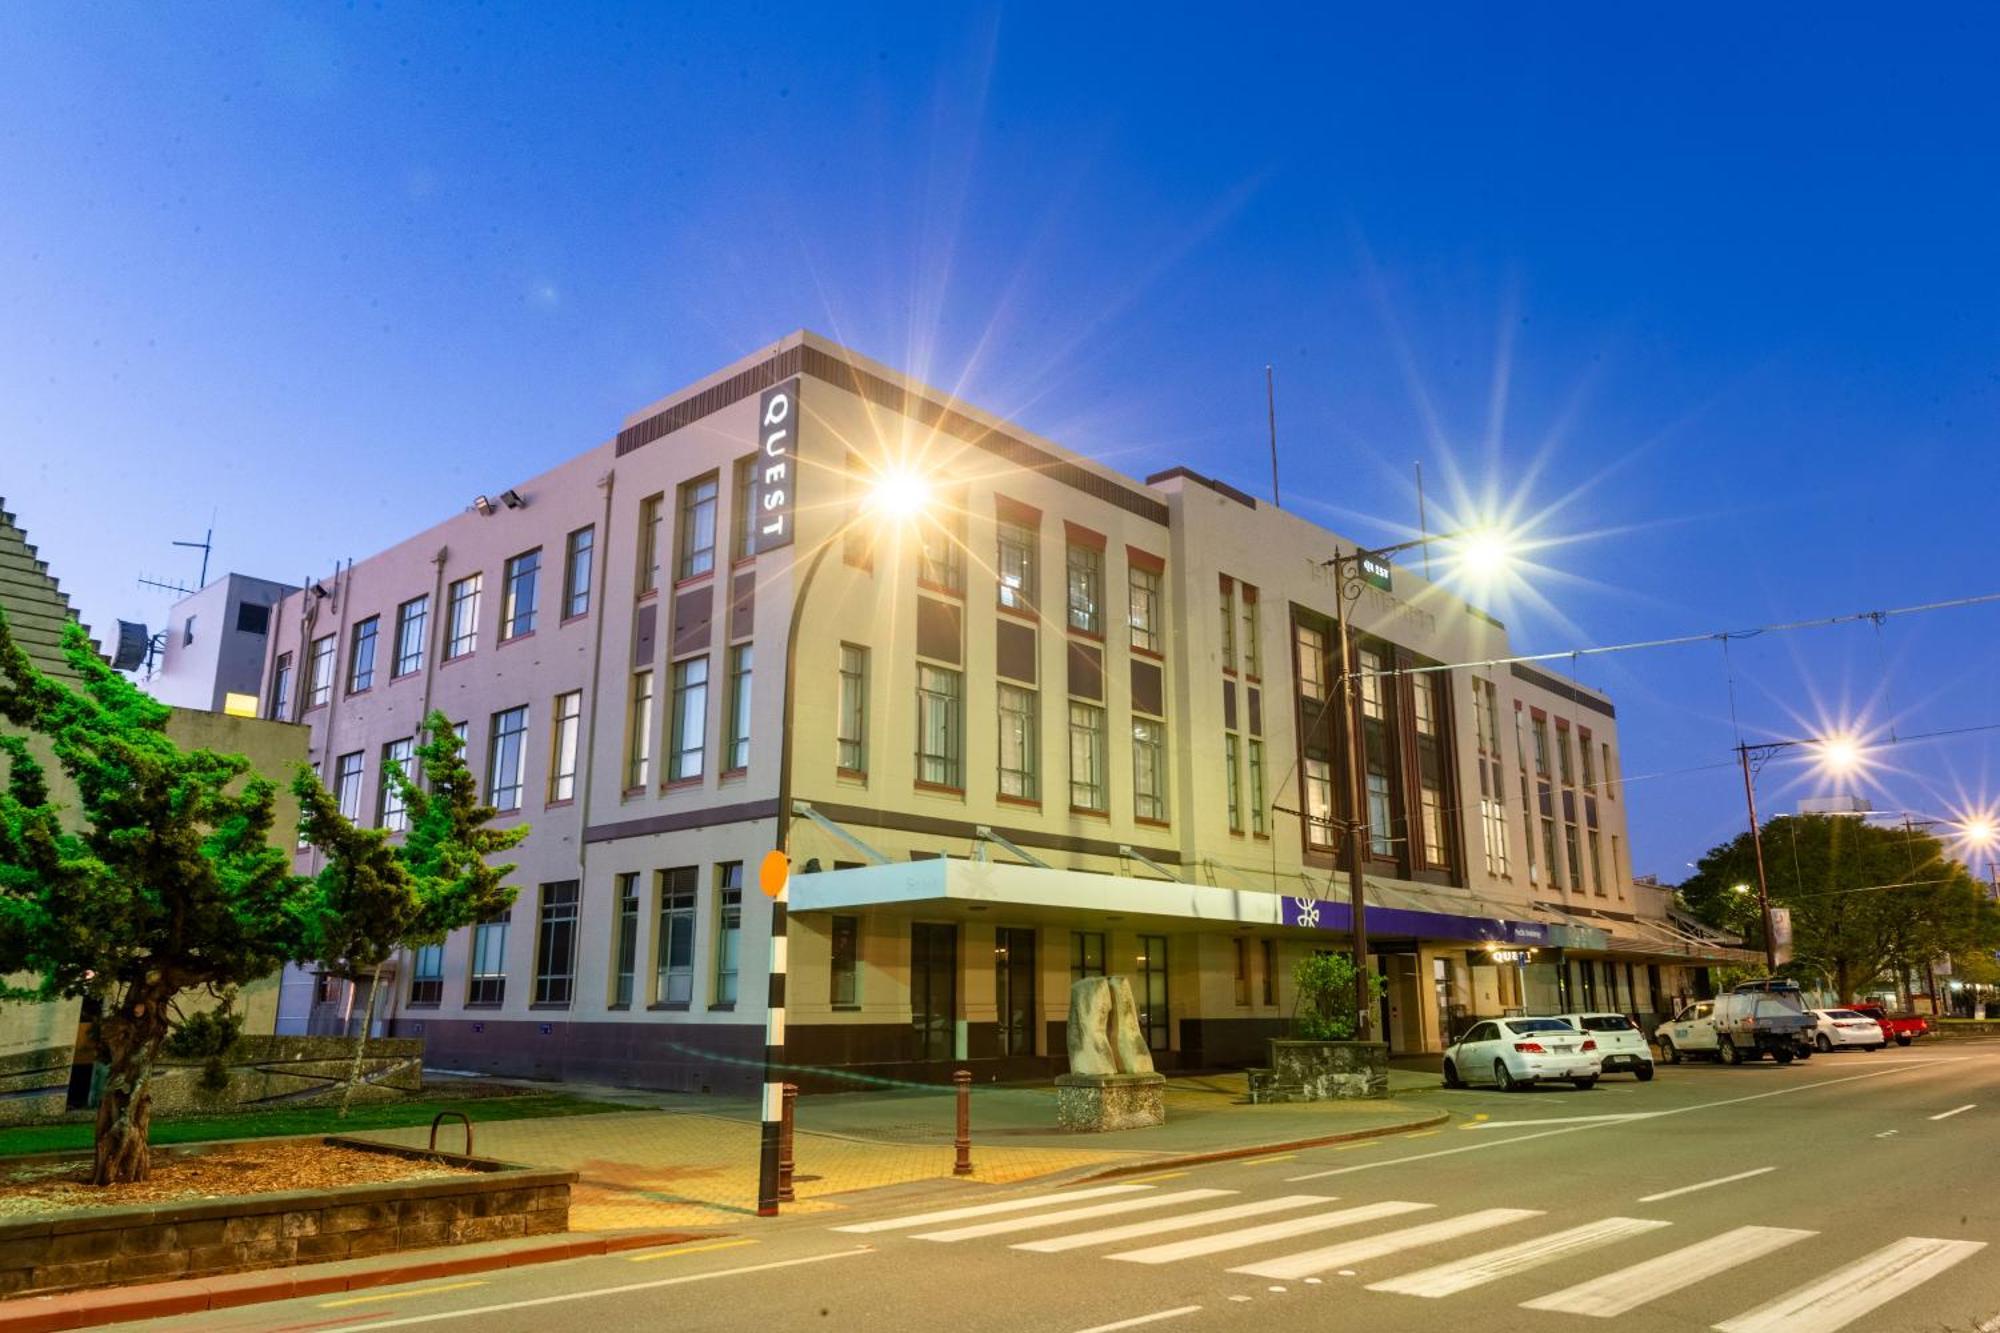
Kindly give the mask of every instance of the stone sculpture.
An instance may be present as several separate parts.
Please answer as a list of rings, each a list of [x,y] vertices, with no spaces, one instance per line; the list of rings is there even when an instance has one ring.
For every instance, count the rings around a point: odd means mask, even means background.
[[[1067,1037],[1070,1072],[1058,1077],[1058,1123],[1065,1129],[1093,1131],[1131,1128],[1164,1123],[1163,1076],[1157,1073],[1138,1021],[1137,1009],[1127,977],[1087,977],[1072,984]]]

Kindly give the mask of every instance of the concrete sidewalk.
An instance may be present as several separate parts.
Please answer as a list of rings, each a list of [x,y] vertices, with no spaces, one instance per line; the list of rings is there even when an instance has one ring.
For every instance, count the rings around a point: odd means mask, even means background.
[[[634,1106],[630,1112],[479,1124],[476,1144],[481,1155],[519,1163],[576,1170],[570,1226],[575,1232],[736,1224],[754,1215],[759,1128],[755,1101],[575,1088],[575,1092]],[[1165,1125],[1100,1134],[1067,1133],[1056,1129],[1053,1086],[984,1086],[972,1090],[973,1183],[1009,1184],[1043,1177],[1157,1166],[1184,1159],[1256,1154],[1312,1141],[1419,1129],[1443,1118],[1429,1099],[1398,1099],[1437,1084],[1437,1076],[1391,1070],[1391,1100],[1253,1106],[1246,1103],[1243,1074],[1173,1077],[1167,1084]],[[849,1192],[952,1177],[955,1098],[950,1089],[914,1088],[800,1098],[796,1109],[794,1215],[838,1211]],[[420,1147],[427,1129],[370,1131],[357,1137]]]

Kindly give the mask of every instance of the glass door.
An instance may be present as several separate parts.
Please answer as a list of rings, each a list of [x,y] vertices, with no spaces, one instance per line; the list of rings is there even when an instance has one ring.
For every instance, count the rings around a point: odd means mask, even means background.
[[[1036,939],[1034,930],[1021,928],[1000,928],[996,931],[995,954],[996,978],[996,1010],[999,1052],[1003,1055],[1032,1055],[1035,1051],[1035,993]]]
[[[912,922],[911,949],[911,1003],[917,1060],[946,1061],[955,1057],[956,1013],[956,927],[952,924]]]

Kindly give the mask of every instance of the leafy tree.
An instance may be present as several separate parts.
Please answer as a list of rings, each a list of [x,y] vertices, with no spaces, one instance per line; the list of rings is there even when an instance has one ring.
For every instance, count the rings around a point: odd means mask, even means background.
[[[402,842],[392,843],[387,831],[360,827],[345,817],[312,769],[301,765],[292,785],[301,802],[301,832],[327,859],[316,879],[319,895],[312,953],[324,971],[367,987],[367,997],[339,1113],[344,1117],[357,1083],[378,1000],[381,969],[399,950],[440,942],[450,931],[488,918],[512,905],[518,889],[505,882],[515,866],[489,864],[487,858],[517,846],[530,832],[526,824],[500,830],[489,826],[498,811],[478,799],[476,778],[463,760],[461,741],[443,713],[434,712],[425,720],[426,741],[415,751],[425,783],[414,782],[399,764],[391,763],[384,779],[398,785],[409,818]]]
[[[0,717],[47,740],[77,795],[73,812],[53,798],[46,773],[20,734],[0,737],[8,779],[0,798],[0,977],[31,975],[32,985],[0,985],[0,998],[89,1001],[91,1039],[107,1071],[96,1122],[94,1182],[144,1181],[150,1170],[151,1073],[169,1032],[177,999],[205,993],[216,998],[307,954],[313,919],[311,886],[291,873],[289,856],[270,842],[277,790],[240,756],[181,747],[165,734],[171,709],[141,693],[101,661],[80,626],[66,627],[61,646],[82,687],[72,688],[37,671],[0,617]]]
[[[1298,1038],[1311,1041],[1337,1041],[1353,1039],[1362,1007],[1378,1000],[1384,991],[1384,980],[1375,973],[1357,974],[1351,954],[1325,951],[1302,958],[1294,967],[1296,994],[1293,1028]]]

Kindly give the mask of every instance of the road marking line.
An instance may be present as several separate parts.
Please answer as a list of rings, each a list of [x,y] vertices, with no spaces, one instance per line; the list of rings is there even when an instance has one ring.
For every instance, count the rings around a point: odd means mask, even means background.
[[[1975,1109],[1977,1104],[1968,1104],[1949,1111],[1928,1117],[1932,1121],[1939,1121],[1950,1118],[1969,1110]]]
[[[1257,1166],[1296,1159],[1297,1153],[1242,1160],[1239,1165],[1243,1166]]]
[[[1331,1151],[1348,1151],[1382,1146],[1383,1140],[1380,1138],[1331,1146]]]
[[[1614,1122],[1647,1119],[1666,1114],[1662,1112],[1615,1113],[1509,1121],[1486,1121],[1466,1127],[1480,1129],[1524,1127],[1536,1127],[1563,1124],[1581,1124],[1599,1122]]]
[[[1380,1234],[1365,1239],[1284,1256],[1228,1270],[1233,1273],[1283,1280],[1300,1278],[1333,1269],[1344,1269],[1360,1263],[1514,1222],[1544,1215],[1540,1210],[1494,1208]]]
[[[1157,1265],[1339,1227],[1353,1225],[1432,1208],[1433,1204],[1391,1201],[1298,1218],[1110,1255],[1110,1260]]]
[[[1430,1137],[1442,1133],[1442,1130],[1433,1129],[1431,1130],[1421,1131],[1398,1136],[1403,1139],[1417,1139]]]
[[[1203,1307],[1199,1305],[1189,1305],[1101,1325],[1078,1331],[1078,1333],[1111,1333],[1115,1330],[1127,1329],[1187,1315],[1200,1311]]]
[[[944,1230],[918,1233],[911,1238],[925,1241],[950,1243],[1106,1216],[1162,1207],[1173,1204],[1237,1194],[1237,1190],[1202,1188],[1121,1200],[992,1221]]]
[[[1152,1187],[1138,1184],[1117,1184],[960,1207],[832,1228],[835,1232],[866,1233],[927,1224],[1039,1207],[1046,1204],[1144,1191]]]
[[[1299,1183],[1326,1177],[1511,1145],[1540,1138],[1585,1131],[1623,1122],[1612,1121],[1577,1124],[1430,1152],[1314,1172],[1286,1178],[1286,1183]],[[1902,1068],[1878,1070],[1685,1107],[1646,1114],[1648,1118],[1659,1118],[1750,1102],[1838,1085],[1844,1083],[1907,1073],[1912,1068],[1926,1068],[1960,1061],[1963,1057],[1946,1057]]]
[[[1879,1139],[1896,1135],[1899,1132],[1895,1130],[1889,1130],[1878,1133],[1873,1136]]]
[[[619,1285],[458,1310],[417,1315],[353,1326],[354,1331],[385,1329],[453,1319],[471,1318],[519,1309],[532,1308],[600,1297],[623,1294],[868,1255],[879,1253],[872,1246],[859,1245],[849,1249],[734,1268]]]
[[[1167,1218],[1129,1224],[1036,1241],[1013,1244],[1011,1248],[1033,1252],[1054,1253],[1092,1245],[1114,1243],[1139,1237],[1240,1219],[1246,1217],[1336,1201],[1333,1195],[1291,1195],[1256,1201]]]
[[[1773,1172],[1778,1168],[1768,1166],[1694,1184],[1641,1197],[1636,1201],[1644,1203],[1656,1202]]]
[[[1617,1316],[1819,1233],[1811,1231],[1745,1225],[1685,1248],[1521,1304],[1523,1308],[1599,1317]]]
[[[1184,1170],[1157,1174],[1127,1177],[1123,1178],[1126,1184],[1151,1184],[1167,1180],[1177,1179],[1187,1176],[1191,1172]]]
[[[369,1303],[457,1291],[486,1285],[486,1280],[472,1280],[422,1288],[406,1289],[330,1300],[319,1303],[319,1308],[330,1309]]]
[[[1723,1333],[1832,1333],[1952,1267],[1985,1247],[1985,1242],[1914,1237],[1907,1237],[1749,1312],[1712,1326]]]
[[[652,1250],[627,1256],[625,1261],[636,1263],[678,1257],[682,1255],[705,1253],[760,1243],[756,1238],[737,1238],[696,1246],[678,1245],[666,1248]]]
[[[1368,1290],[1432,1298],[1448,1296],[1672,1224],[1661,1220],[1612,1217],[1369,1285]]]

